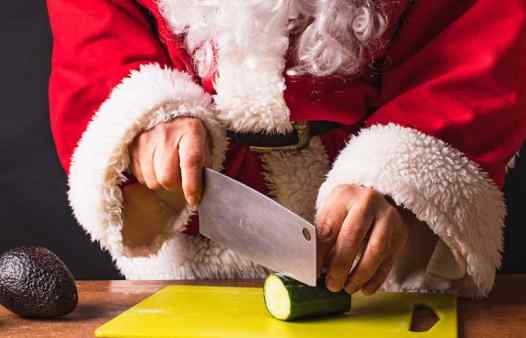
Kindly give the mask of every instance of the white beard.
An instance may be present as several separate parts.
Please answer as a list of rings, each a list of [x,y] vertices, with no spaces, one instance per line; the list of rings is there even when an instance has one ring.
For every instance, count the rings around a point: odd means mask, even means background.
[[[160,0],[159,5],[161,13],[175,34],[184,34],[187,48],[194,56],[199,75],[204,76],[210,73],[211,65],[215,63],[214,87],[217,93],[214,98],[219,117],[229,129],[243,132],[250,131],[255,132],[284,133],[291,129],[289,118],[290,113],[283,97],[285,86],[283,75],[285,68],[285,55],[289,48],[289,34],[291,23],[301,23],[302,18],[314,17],[314,22],[306,28],[299,40],[298,52],[300,61],[295,69],[288,70],[293,74],[297,71],[322,76],[342,70],[343,75],[357,71],[363,62],[364,48],[358,41],[376,37],[371,28],[376,27],[378,32],[383,33],[384,28],[375,26],[381,21],[372,17],[373,14],[353,4],[358,1],[340,0],[187,0]],[[345,24],[341,28],[349,37],[340,42],[328,34],[335,27],[330,27],[334,22]],[[341,7],[350,16],[349,20],[326,20],[328,14],[341,15],[333,12]],[[349,25],[353,26],[354,31],[349,31]]]
[[[216,76],[214,80],[216,94],[214,98],[219,117],[229,129],[239,131],[258,131],[283,133],[290,130],[289,111],[283,97],[285,83],[282,74],[285,67],[285,54],[289,47],[288,30],[288,0],[231,0],[227,1],[177,0],[161,0],[159,4],[162,14],[176,34],[185,34],[187,48],[192,52],[208,41],[213,41],[216,57]],[[201,74],[207,74],[210,60],[210,52],[206,50],[196,54],[201,55],[200,60],[196,60]]]

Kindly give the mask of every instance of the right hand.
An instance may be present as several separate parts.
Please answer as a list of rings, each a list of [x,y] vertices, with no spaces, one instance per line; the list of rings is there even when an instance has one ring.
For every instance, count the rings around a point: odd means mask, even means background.
[[[132,171],[138,181],[146,186],[151,190],[160,191],[164,190],[178,192],[182,192],[187,203],[192,207],[197,207],[200,201],[202,192],[202,168],[210,164],[210,150],[208,137],[206,129],[202,122],[198,119],[190,117],[180,117],[168,122],[162,123],[149,130],[138,135],[130,147]]]

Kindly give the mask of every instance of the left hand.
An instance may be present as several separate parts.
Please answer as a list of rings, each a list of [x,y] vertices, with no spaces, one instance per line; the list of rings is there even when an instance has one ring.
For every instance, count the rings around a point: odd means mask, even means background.
[[[319,214],[318,221],[318,266],[327,266],[326,284],[330,291],[337,292],[344,288],[350,294],[360,290],[366,294],[373,294],[383,284],[405,244],[408,236],[408,224],[405,220],[408,212],[388,201],[385,196],[369,188],[353,185],[339,185],[333,189]],[[363,253],[354,269],[350,270],[363,247]]]

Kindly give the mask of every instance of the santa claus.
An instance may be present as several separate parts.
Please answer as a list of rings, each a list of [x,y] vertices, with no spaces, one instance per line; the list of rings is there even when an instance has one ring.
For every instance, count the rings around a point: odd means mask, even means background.
[[[255,188],[317,225],[319,232],[319,265],[327,270],[328,289],[373,293],[379,288],[394,291],[442,291],[474,296],[486,295],[492,288],[501,257],[505,205],[501,191],[508,162],[526,137],[526,65],[520,58],[526,54],[526,6],[522,0],[497,1],[489,0],[392,1],[372,0],[141,0],[95,1],[47,0],[54,39],[50,88],[51,123],[59,157],[69,176],[69,199],[77,220],[96,242],[111,253],[119,269],[129,279],[189,279],[262,277],[267,271],[240,255],[200,236],[195,212],[202,191],[201,170],[207,165]]]

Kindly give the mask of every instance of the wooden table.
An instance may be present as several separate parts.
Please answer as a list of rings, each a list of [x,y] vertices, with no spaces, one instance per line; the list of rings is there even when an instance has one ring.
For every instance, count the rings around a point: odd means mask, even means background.
[[[93,337],[93,332],[97,327],[168,284],[195,284],[245,286],[261,286],[261,281],[239,281],[177,282],[113,281],[82,281],[78,283],[80,295],[79,305],[73,313],[63,318],[56,320],[28,320],[19,318],[0,307],[0,338],[67,338],[72,337],[76,338]],[[460,337],[471,338],[526,338],[526,294],[524,290],[526,275],[500,275],[497,279],[497,286],[488,299],[476,301],[462,299],[459,303],[459,317]]]

